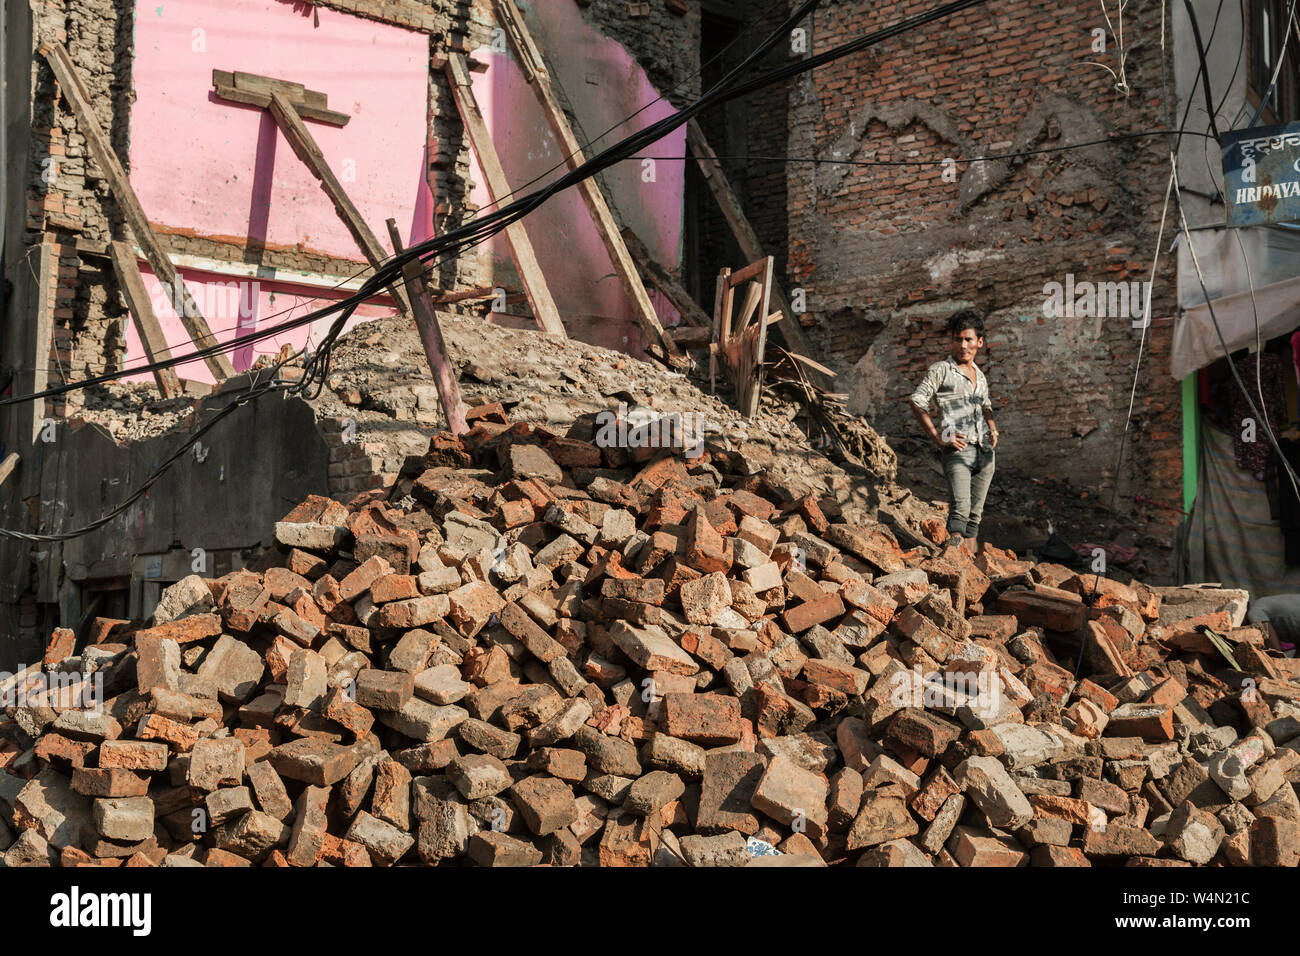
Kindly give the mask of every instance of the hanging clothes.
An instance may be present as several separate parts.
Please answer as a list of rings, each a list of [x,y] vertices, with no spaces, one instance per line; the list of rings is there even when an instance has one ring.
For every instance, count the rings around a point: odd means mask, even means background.
[[[1278,465],[1276,475],[1279,522],[1285,544],[1285,562],[1289,565],[1300,565],[1300,500],[1285,468]],[[1279,439],[1279,444],[1286,460],[1298,475],[1300,475],[1300,443],[1286,439]]]
[[[1247,354],[1236,359],[1234,364],[1253,401],[1267,419],[1275,433],[1284,429],[1288,420],[1281,377],[1286,371],[1281,357],[1275,353],[1264,353],[1257,355]],[[1249,402],[1239,386],[1233,390],[1231,431],[1234,442],[1234,457],[1239,468],[1251,472],[1257,480],[1263,481],[1271,448],[1263,422],[1255,421],[1252,427],[1249,423],[1255,418]],[[1261,388],[1255,375],[1258,362],[1264,403],[1260,404]]]

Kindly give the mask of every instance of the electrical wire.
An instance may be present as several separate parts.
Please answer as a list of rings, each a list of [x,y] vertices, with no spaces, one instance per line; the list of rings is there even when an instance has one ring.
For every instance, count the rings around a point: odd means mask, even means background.
[[[1242,392],[1256,420],[1264,420],[1266,433],[1274,451],[1290,476],[1293,486],[1297,485],[1297,475],[1283,453],[1266,419],[1256,406],[1248,388],[1230,358],[1231,354],[1214,310],[1205,278],[1193,243],[1188,234],[1187,245],[1204,296],[1206,306],[1225,356],[1229,358],[1228,367]],[[1174,188],[1180,218],[1185,234],[1187,231],[1187,224],[1180,193],[1176,167],[1174,177]],[[1300,488],[1296,492],[1300,496]]]
[[[687,74],[685,78],[651,100],[626,117],[582,145],[580,149],[571,152],[550,168],[507,193],[493,199],[483,208],[489,208],[499,204],[501,200],[514,196],[566,165],[572,157],[581,153],[620,127],[625,125],[653,106],[675,94],[680,95],[682,87],[686,81],[702,75],[708,68],[718,61],[753,30],[758,21],[752,20],[743,26],[737,34],[697,70]]]
[[[1171,171],[1167,183],[1153,259],[1138,353],[1134,368],[1129,404],[1116,458],[1110,508],[1113,513],[1117,501],[1120,478],[1128,436],[1131,426],[1147,331],[1149,327],[1152,302],[1151,290],[1154,285],[1155,275],[1161,250],[1170,197],[1176,182],[1176,151],[1188,121],[1189,111],[1185,111],[1180,130],[1169,130]],[[1169,95],[1166,40],[1166,0],[1161,0],[1161,62],[1162,98],[1165,108],[1167,126],[1172,123],[1173,115]],[[1091,590],[1081,596],[1087,606],[1091,606],[1096,599],[1102,572],[1100,567],[1095,569]],[[1082,640],[1071,681],[1076,680],[1082,667],[1087,641]],[[1200,61],[1202,67],[1206,67],[1203,56]],[[1062,703],[1069,697],[1068,688]],[[1219,21],[1216,13],[1215,28]],[[1211,42],[1215,33],[1212,29]]]

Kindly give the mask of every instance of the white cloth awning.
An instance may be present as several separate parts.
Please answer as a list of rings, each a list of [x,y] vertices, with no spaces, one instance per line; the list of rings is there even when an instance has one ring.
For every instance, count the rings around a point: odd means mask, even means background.
[[[1259,336],[1262,341],[1300,328],[1300,230],[1277,227],[1241,229],[1202,229],[1191,233],[1210,299],[1225,340],[1219,341],[1184,234],[1178,248],[1178,278],[1179,304],[1183,314],[1175,325],[1171,354],[1171,372],[1178,380],[1224,356],[1224,343],[1229,352],[1256,345],[1256,310],[1259,322]],[[1255,292],[1253,304],[1250,288],[1253,279]]]
[[[1271,338],[1291,332],[1300,326],[1300,278],[1295,278],[1256,288],[1253,302],[1249,291],[1213,300],[1214,315],[1224,336],[1221,344],[1207,305],[1203,303],[1187,310],[1175,326],[1172,350],[1172,375],[1179,380],[1224,356],[1224,342],[1229,353],[1245,347],[1254,348],[1256,341],[1256,309],[1259,317],[1259,340],[1265,342]]]

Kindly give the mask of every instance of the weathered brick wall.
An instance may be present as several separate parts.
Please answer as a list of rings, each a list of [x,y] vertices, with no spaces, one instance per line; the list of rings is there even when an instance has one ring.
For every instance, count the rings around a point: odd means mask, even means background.
[[[774,84],[701,114],[700,123],[767,254],[774,256],[778,283],[785,286],[789,215],[786,166],[782,159],[788,152],[789,123],[786,85]],[[735,269],[743,264],[730,227],[701,178],[697,177],[701,185],[698,218],[700,238],[698,265],[705,309],[712,312],[714,278],[723,265]],[[790,14],[789,0],[757,0],[747,5],[739,37],[712,62],[704,65],[705,87],[741,63]],[[758,75],[789,64],[794,56],[791,43],[787,39],[757,61],[746,76]]]
[[[663,0],[646,0],[644,14],[639,12],[643,6],[621,0],[596,0],[582,5],[584,19],[621,43],[637,61],[658,91],[664,93],[673,104],[679,107],[698,97],[700,89],[699,66],[699,42],[700,14],[697,0],[670,2]]]
[[[1160,72],[1159,3],[1148,0],[1126,10],[1128,98],[1118,91],[1106,70],[1079,66],[1085,59],[1117,65],[1113,44],[1105,55],[1090,51],[1092,27],[1106,27],[1094,3],[1069,0],[1056,6],[1014,1],[968,11],[836,62],[790,84],[790,152],[797,157],[887,163],[921,160],[931,165],[789,165],[790,281],[806,290],[817,356],[836,370],[853,412],[864,413],[886,434],[920,434],[904,403],[927,366],[948,354],[944,320],[959,307],[973,305],[990,316],[985,362],[1002,435],[1002,467],[1055,475],[1109,494],[1141,335],[1126,317],[1049,318],[1042,312],[1046,282],[1145,281],[1152,264],[1167,172],[1167,141],[1156,137],[982,164],[958,164],[948,182],[942,160],[1068,146],[1117,134],[1165,128]],[[1120,480],[1121,504],[1136,493],[1174,505],[1181,499],[1179,388],[1167,371],[1175,308],[1174,261],[1161,259],[1134,415]],[[885,5],[849,0],[822,9],[814,18],[813,51],[823,50],[928,8],[928,0]]]
[[[124,327],[114,294],[112,306],[99,265],[78,255],[76,239],[102,243],[112,236],[121,215],[97,169],[88,158],[86,141],[65,101],[55,107],[55,84],[51,70],[35,50],[44,40],[64,43],[90,94],[95,113],[118,155],[128,156],[130,85],[134,4],[128,0],[87,0],[71,4],[61,0],[32,0],[35,75],[31,148],[26,159],[28,203],[27,227],[32,244],[39,243],[44,232],[58,245],[57,287],[55,291],[53,340],[51,344],[51,383],[99,374],[118,366],[125,349]],[[80,394],[68,395],[68,405],[79,404]]]

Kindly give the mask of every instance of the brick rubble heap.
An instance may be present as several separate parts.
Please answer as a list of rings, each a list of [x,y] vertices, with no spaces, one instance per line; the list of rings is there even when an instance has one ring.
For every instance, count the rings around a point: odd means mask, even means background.
[[[1225,609],[1162,627],[1158,593],[986,547],[973,559],[953,547],[903,550],[885,525],[846,521],[833,499],[792,496],[739,454],[712,445],[699,457],[605,447],[505,419],[486,409],[463,441],[440,435],[391,488],[363,493],[346,504],[312,496],[276,525],[277,546],[253,566],[210,581],[192,575],[168,588],[149,623],[97,619],[80,654],[70,629],[55,631],[42,667],[101,679],[105,704],[100,714],[26,696],[10,702],[0,734],[4,864],[168,866],[611,865],[1296,865],[1300,857],[1300,671]],[[1239,670],[1232,668],[1197,624],[1224,634]]]

